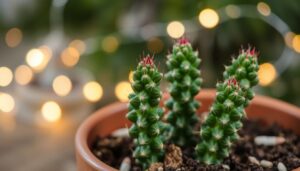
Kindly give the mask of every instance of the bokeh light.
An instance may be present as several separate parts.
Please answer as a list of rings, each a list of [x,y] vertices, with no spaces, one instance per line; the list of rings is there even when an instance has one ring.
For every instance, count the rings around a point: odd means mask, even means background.
[[[108,53],[112,53],[116,51],[119,46],[119,39],[118,41],[117,37],[113,36],[109,36],[105,37],[102,41],[102,45],[101,43],[103,51],[107,52]]]
[[[63,51],[61,54],[61,60],[64,65],[68,67],[72,67],[76,65],[78,62],[80,58],[80,52],[76,49],[72,47],[69,47],[64,50]]]
[[[9,85],[11,82],[13,78],[13,74],[11,70],[7,67],[0,67],[0,86],[4,87]]]
[[[5,41],[8,47],[17,47],[22,41],[23,36],[22,31],[18,28],[12,28],[9,30],[8,31],[5,36]]]
[[[26,61],[29,66],[35,70],[42,70],[44,68],[44,64],[46,60],[44,53],[39,49],[33,49],[29,50],[29,51],[26,56]]]
[[[134,79],[133,81],[134,72],[132,71],[129,72],[128,80],[132,83],[133,83]]]
[[[259,2],[257,5],[257,9],[259,13],[265,16],[269,16],[271,12],[271,10],[268,4],[267,4],[263,2]]]
[[[55,93],[59,96],[65,96],[69,94],[72,89],[72,83],[70,79],[66,76],[64,75],[60,75],[56,77],[53,82],[52,87]]]
[[[291,32],[287,32],[284,36],[284,38],[285,42],[288,47],[293,48],[293,40],[295,36],[295,33]]]
[[[275,67],[270,63],[263,63],[265,64],[261,64],[259,67],[258,75],[259,83],[262,86],[267,86],[271,84],[275,79],[277,75],[277,73]]]
[[[296,52],[300,53],[300,35],[297,35],[293,37],[292,44],[293,47]]]
[[[155,38],[152,38],[148,41],[147,46],[148,49],[153,53],[158,53],[162,51],[164,46],[164,44],[162,40],[158,38],[154,37]]]
[[[71,41],[69,45],[69,47],[71,47],[77,49],[80,54],[83,54],[84,53],[86,49],[86,45],[82,40],[76,39],[72,41]]]
[[[240,17],[241,13],[241,11],[239,7],[235,5],[228,5],[225,7],[225,11],[228,16],[235,19],[236,18]]]
[[[103,95],[103,90],[102,86],[98,83],[94,81],[93,81],[86,83],[83,88],[83,92],[84,96],[87,100],[91,102],[95,102],[101,99]]]
[[[42,105],[41,112],[44,119],[49,122],[55,122],[59,120],[61,118],[62,112],[60,107],[56,102],[52,101],[49,101],[47,102]]]
[[[14,109],[15,105],[15,103],[14,98],[10,95],[6,93],[1,93],[0,91],[0,111],[5,112],[10,112]]]
[[[185,32],[185,28],[183,24],[181,22],[177,21],[174,21],[170,22],[167,26],[167,32],[170,37],[175,38],[179,38],[183,36]]]
[[[121,81],[123,82],[120,82],[116,85],[115,90],[115,94],[118,99],[122,102],[126,102],[130,99],[128,99],[128,95],[134,91],[132,90],[130,82],[125,81]]]
[[[21,65],[17,67],[15,71],[15,80],[18,84],[23,85],[27,85],[31,81],[33,77],[33,73],[30,67],[29,67],[25,65]]]
[[[214,28],[219,22],[219,16],[217,12],[215,10],[207,8],[207,9],[202,10],[199,15],[199,18],[198,18],[201,25],[206,28]]]

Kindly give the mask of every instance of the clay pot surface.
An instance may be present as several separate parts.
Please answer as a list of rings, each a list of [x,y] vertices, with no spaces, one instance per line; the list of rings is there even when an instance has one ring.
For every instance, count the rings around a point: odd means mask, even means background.
[[[130,123],[125,116],[127,112],[127,104],[125,103],[118,102],[102,108],[97,111],[84,121],[79,128],[76,134],[76,151],[77,167],[78,171],[114,171],[118,170],[104,163],[94,156],[92,152],[89,148],[97,136],[104,136],[108,135],[115,130],[120,128],[129,127]],[[246,110],[248,118],[252,120],[261,119],[267,123],[265,124],[271,124],[275,122],[282,126],[282,127],[290,129],[300,135],[300,108],[278,100],[263,96],[256,95],[249,106]],[[196,97],[202,104],[198,112],[200,114],[207,111],[214,100],[215,96],[215,89],[203,89]],[[169,95],[164,95],[163,99],[167,99]]]

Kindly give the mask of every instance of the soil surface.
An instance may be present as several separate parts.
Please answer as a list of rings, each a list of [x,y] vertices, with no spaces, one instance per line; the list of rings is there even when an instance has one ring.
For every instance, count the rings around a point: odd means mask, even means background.
[[[175,169],[173,164],[169,167],[170,159],[166,157],[164,163],[157,164],[160,168],[160,170],[169,171],[216,171],[223,170],[242,171],[240,170],[258,171],[279,170],[278,167],[283,171],[286,169],[288,170],[292,170],[300,167],[300,136],[298,136],[291,131],[283,129],[277,125],[267,126],[261,122],[253,121],[244,121],[244,127],[239,131],[240,139],[233,146],[229,157],[225,159],[223,163],[219,165],[212,165],[206,166],[196,161],[193,156],[194,150],[191,148],[182,149],[182,154],[180,148],[172,147],[175,145],[166,145],[166,155],[173,156],[175,155],[169,153],[179,154],[179,152],[183,162],[178,162],[178,157],[175,156],[177,165]],[[121,164],[125,157],[129,157],[131,160],[131,170],[136,171],[143,170],[135,164],[133,159],[131,158],[133,146],[133,141],[129,138],[120,137],[118,138],[109,136],[107,137],[100,137],[96,139],[92,147],[93,153],[101,160],[109,165],[119,169]],[[272,146],[256,145],[254,141],[254,137],[262,135],[269,136],[277,136],[286,138],[284,143]],[[172,149],[176,149],[176,153],[172,152]]]

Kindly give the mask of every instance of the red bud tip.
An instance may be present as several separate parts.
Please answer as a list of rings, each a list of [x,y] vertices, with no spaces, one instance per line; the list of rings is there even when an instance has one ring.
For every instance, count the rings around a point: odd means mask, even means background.
[[[180,38],[178,41],[179,44],[182,45],[189,44],[190,43],[188,39],[186,38]]]
[[[236,86],[238,83],[236,79],[234,78],[232,78],[228,80],[228,85],[232,85]]]
[[[153,66],[154,64],[154,62],[153,57],[152,57],[149,55],[148,55],[141,60],[143,61],[141,61],[144,66],[148,65]]]
[[[249,47],[246,52],[247,57],[250,56],[257,56],[257,53],[254,47],[251,51],[251,48]]]

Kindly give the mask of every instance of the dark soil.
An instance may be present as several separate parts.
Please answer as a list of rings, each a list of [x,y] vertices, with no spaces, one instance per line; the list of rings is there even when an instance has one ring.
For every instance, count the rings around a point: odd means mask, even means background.
[[[231,171],[238,170],[238,171],[245,170],[253,171],[278,170],[277,166],[279,162],[282,162],[288,170],[292,170],[296,168],[300,167],[300,137],[295,134],[291,131],[283,129],[277,125],[266,126],[260,122],[246,121],[245,120],[243,129],[239,131],[240,139],[232,148],[232,151],[229,157],[224,160],[223,164],[206,166],[201,164],[194,160],[192,155],[194,150],[191,148],[183,149],[183,155],[182,159],[183,161],[180,167],[174,168],[168,168],[164,165],[164,171],[212,171],[227,170],[226,167],[229,167]],[[126,138],[117,138],[109,136],[96,139],[96,140],[92,147],[93,153],[102,161],[116,168],[119,168],[121,163],[125,157],[131,157],[133,147],[132,139]],[[259,135],[280,136],[285,138],[285,143],[279,145],[271,146],[256,145],[254,142],[254,138]],[[255,157],[258,161],[265,160],[272,162],[273,165],[270,169],[250,162],[249,156]],[[131,170],[138,171],[142,169],[133,162],[135,161],[131,158]]]

